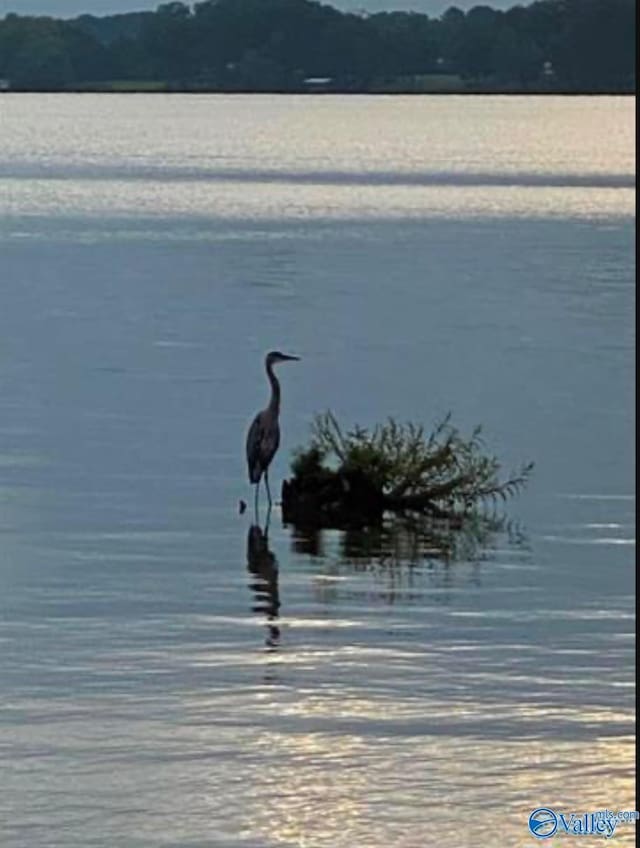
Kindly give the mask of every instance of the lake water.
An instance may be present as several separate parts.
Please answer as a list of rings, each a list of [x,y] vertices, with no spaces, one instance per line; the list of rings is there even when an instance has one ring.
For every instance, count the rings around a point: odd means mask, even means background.
[[[529,845],[528,816],[539,805],[567,813],[634,808],[634,321],[635,101],[629,98],[5,95],[0,100],[0,842],[4,848],[148,848],[159,846],[402,848]],[[390,415],[431,425],[449,411],[465,433],[482,423],[487,444],[510,468],[534,459],[536,473],[524,494],[507,504],[504,530],[451,535],[441,528],[415,535],[389,525],[382,534],[325,532],[314,537],[284,526],[275,507],[265,543],[237,502],[251,497],[243,462],[247,423],[268,397],[262,357],[272,347],[299,354],[302,362],[281,366],[283,440],[270,477],[280,486],[293,448],[305,441],[313,414],[330,407],[345,424],[371,424]],[[619,825],[616,845],[634,844],[634,825]],[[544,844],[575,845],[571,835]]]

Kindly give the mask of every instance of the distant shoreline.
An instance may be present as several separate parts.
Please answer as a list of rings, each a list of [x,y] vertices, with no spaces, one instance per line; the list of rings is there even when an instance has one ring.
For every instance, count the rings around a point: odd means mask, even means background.
[[[113,93],[408,95],[601,96],[636,95],[636,13],[634,0],[543,0],[502,10],[479,4],[465,12],[453,5],[438,18],[414,11],[348,12],[315,0],[209,0],[195,3],[177,1],[161,3],[154,10],[99,16],[86,13],[70,19],[12,14],[0,19],[0,91]]]
[[[458,96],[472,97],[476,96],[525,97],[529,96],[544,97],[636,97],[636,91],[618,90],[590,90],[580,91],[564,89],[553,90],[545,89],[536,90],[492,89],[459,89],[424,91],[401,89],[385,91],[356,91],[348,89],[338,89],[326,91],[291,90],[220,89],[186,88],[147,88],[143,86],[125,89],[83,86],[64,89],[51,89],[41,88],[0,90],[0,95],[43,94],[63,94],[148,95],[219,95],[223,96],[236,95],[294,96],[315,97],[340,96],[364,96],[379,97],[402,96],[429,97]]]

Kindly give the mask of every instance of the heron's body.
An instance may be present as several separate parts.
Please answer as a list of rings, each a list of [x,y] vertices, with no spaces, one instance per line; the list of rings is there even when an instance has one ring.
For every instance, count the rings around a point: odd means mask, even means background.
[[[258,484],[263,474],[267,472],[269,466],[279,446],[280,438],[280,432],[278,414],[274,414],[268,407],[256,415],[249,430],[247,438],[247,458],[249,477],[251,484]]]
[[[268,354],[265,361],[266,372],[271,386],[271,397],[268,406],[256,415],[247,433],[246,452],[249,478],[250,482],[256,486],[256,509],[260,479],[264,476],[269,502],[271,506],[271,499],[268,481],[268,468],[279,446],[280,438],[279,418],[281,393],[279,383],[273,371],[273,365],[279,362],[298,359],[298,357],[285,355],[276,351]]]

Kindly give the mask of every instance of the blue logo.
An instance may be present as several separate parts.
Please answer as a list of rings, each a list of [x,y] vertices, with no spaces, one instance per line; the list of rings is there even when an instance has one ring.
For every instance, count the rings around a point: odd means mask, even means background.
[[[531,834],[538,839],[545,839],[554,835],[558,826],[558,818],[554,811],[548,808],[537,808],[530,814],[528,824]]]
[[[640,821],[640,814],[636,811],[619,811],[601,810],[585,813],[556,813],[552,808],[538,807],[530,815],[528,821],[529,832],[537,839],[547,839],[551,837],[558,831],[575,836],[592,836],[596,835],[609,839],[614,836],[617,826],[622,822]]]

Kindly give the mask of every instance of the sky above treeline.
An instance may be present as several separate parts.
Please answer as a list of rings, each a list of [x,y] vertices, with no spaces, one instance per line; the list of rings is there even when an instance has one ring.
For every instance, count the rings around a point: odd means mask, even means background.
[[[48,15],[56,17],[75,17],[84,13],[103,15],[144,10],[155,9],[163,0],[0,0],[0,18],[10,12],[25,15]],[[477,5],[487,5],[497,9],[509,8],[515,5],[528,5],[529,0],[462,0],[321,0],[326,4],[344,10],[364,10],[373,12],[397,9],[408,11],[418,11],[436,17],[452,5],[465,10]],[[185,0],[186,5],[194,5],[190,0]]]

